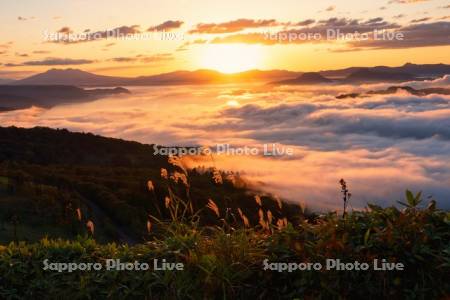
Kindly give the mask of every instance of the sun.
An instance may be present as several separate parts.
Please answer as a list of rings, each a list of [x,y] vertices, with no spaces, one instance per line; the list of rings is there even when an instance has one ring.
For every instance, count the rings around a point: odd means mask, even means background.
[[[212,69],[225,73],[234,73],[252,69],[260,68],[262,59],[262,51],[261,47],[257,45],[229,44],[223,45],[213,44],[209,44],[201,51],[199,62],[201,68]]]

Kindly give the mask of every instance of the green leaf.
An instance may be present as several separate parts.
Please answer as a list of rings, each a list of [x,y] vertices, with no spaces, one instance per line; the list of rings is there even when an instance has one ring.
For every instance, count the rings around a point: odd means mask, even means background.
[[[405,203],[401,201],[398,201],[396,202],[404,206],[409,207],[410,207],[410,205]]]
[[[416,206],[422,201],[421,199],[422,193],[421,191],[417,193],[414,200],[414,206]]]
[[[364,243],[366,246],[369,239],[371,230],[371,228],[368,228],[364,236]]]
[[[374,204],[369,203],[367,204],[370,209],[374,211],[380,211],[383,209],[379,206]]]
[[[415,198],[413,194],[410,190],[406,190],[406,199],[408,204],[413,207],[414,206],[414,202]]]

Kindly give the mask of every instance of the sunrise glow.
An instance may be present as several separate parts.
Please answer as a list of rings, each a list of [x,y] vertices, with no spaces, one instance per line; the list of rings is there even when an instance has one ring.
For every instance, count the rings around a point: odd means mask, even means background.
[[[260,68],[263,57],[263,50],[258,46],[253,46],[237,44],[233,44],[231,45],[206,45],[204,49],[200,53],[199,58],[199,64],[201,68],[216,70],[225,73],[234,73],[252,69]]]

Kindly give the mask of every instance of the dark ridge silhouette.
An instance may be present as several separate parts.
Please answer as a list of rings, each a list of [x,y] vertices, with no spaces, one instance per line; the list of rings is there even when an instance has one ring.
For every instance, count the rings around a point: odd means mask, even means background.
[[[13,83],[16,85],[64,85],[87,86],[102,86],[121,85],[120,82],[125,82],[131,78],[109,76],[99,75],[87,72],[77,69],[70,69],[51,69],[45,72],[33,75],[24,79],[18,80]]]
[[[288,81],[284,84],[314,84],[327,83],[348,78],[350,83],[354,82],[395,81],[433,78],[450,74],[450,65],[441,64],[419,65],[409,63],[399,67],[393,67],[381,66],[364,68],[360,67],[354,67],[337,70],[331,70],[305,73],[282,70],[251,70],[230,74],[225,74],[214,70],[178,71],[148,76],[130,77],[120,77],[99,75],[76,69],[54,69],[19,80],[13,81],[0,80],[0,84],[23,85],[63,85],[86,86],[143,86],[166,85],[187,85],[218,84],[252,82],[263,82],[268,83],[282,81]]]
[[[98,230],[106,230],[98,233],[97,237],[104,241],[120,241],[119,232],[125,233],[127,240],[140,240],[149,214],[162,219],[170,218],[169,212],[164,209],[168,181],[161,176],[161,168],[165,168],[170,174],[179,169],[168,162],[168,156],[156,154],[153,145],[100,136],[88,133],[76,133],[63,129],[58,130],[41,127],[27,129],[14,127],[0,127],[0,196],[6,195],[9,200],[0,201],[0,216],[5,212],[19,215],[22,225],[32,226],[39,239],[48,233],[47,228],[67,218],[66,209],[72,207],[71,217],[75,216],[73,210],[79,207],[91,217],[97,220]],[[239,206],[253,224],[258,224],[258,205],[254,200],[255,190],[238,173],[220,172],[224,179],[222,184],[215,184],[213,177],[213,172],[210,168],[200,167],[188,171],[190,190],[194,205],[197,209],[205,207],[209,198],[214,199],[222,210],[230,206],[235,212]],[[283,202],[282,209],[272,196],[265,194],[260,197],[266,208],[271,209],[275,217],[285,216],[291,220],[298,212],[298,206]],[[220,221],[207,211],[202,211],[202,224],[211,224],[220,225]],[[169,179],[173,192],[186,197],[182,184]],[[55,226],[64,231],[65,235],[73,238],[76,234],[70,233],[71,227]],[[32,210],[35,201],[46,204],[37,212]],[[155,195],[148,190],[148,179],[154,183]],[[63,232],[52,232],[52,237],[60,237]],[[233,182],[225,179],[227,175],[233,176]],[[0,231],[0,242],[5,233]]]
[[[80,70],[76,69],[52,69],[45,72],[20,80],[14,82],[15,85],[64,85],[87,86],[116,86],[120,85],[137,86],[167,85],[198,84],[210,84],[231,83],[278,80],[291,78],[301,73],[282,70],[272,70],[268,71],[254,70],[231,74],[226,74],[211,70],[181,71],[177,71],[155,75],[134,77],[134,78],[108,76],[98,75]]]
[[[11,79],[8,79],[0,78],[0,85],[8,84],[12,84],[15,80]]]
[[[357,93],[341,94],[335,97],[338,99],[341,99],[361,97],[366,97],[370,95],[379,94],[392,94],[396,93],[400,90],[405,91],[413,95],[420,96],[425,96],[431,94],[435,94],[450,95],[450,89],[444,88],[431,88],[419,89],[415,89],[409,86],[392,86],[384,90],[379,90],[369,91],[366,93],[361,93],[363,94]]]
[[[32,106],[47,108],[49,108],[59,104],[83,102],[94,100],[106,96],[115,94],[130,93],[127,89],[119,87],[111,89],[83,89],[78,87],[65,85],[23,85],[19,86],[11,85],[0,85],[0,110],[11,110],[28,108]]]
[[[329,79],[324,77],[318,73],[314,72],[308,72],[301,75],[294,79],[285,80],[281,81],[275,82],[272,84],[277,84],[284,85],[282,84],[289,85],[300,85],[317,84],[321,84],[330,83],[333,81]]]
[[[318,72],[323,76],[331,78],[344,78],[357,71],[365,69],[369,69],[373,71],[379,72],[390,73],[406,73],[413,74],[417,77],[440,77],[450,73],[450,65],[444,64],[417,64],[407,63],[403,65],[396,67],[378,66],[369,68],[365,67],[352,67],[343,69],[333,70],[326,70]]]
[[[374,71],[370,69],[362,69],[354,72],[347,76],[344,80],[345,83],[350,83],[373,82],[382,82],[403,81],[408,81],[418,79],[415,75],[407,73],[398,73],[379,71]]]

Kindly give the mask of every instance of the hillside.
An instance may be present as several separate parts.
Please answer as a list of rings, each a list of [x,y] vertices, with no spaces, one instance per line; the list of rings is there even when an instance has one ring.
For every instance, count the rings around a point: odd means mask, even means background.
[[[0,85],[6,84],[10,84],[14,82],[14,80],[12,79],[8,79],[0,78]]]
[[[301,75],[296,78],[287,80],[278,81],[273,83],[273,84],[286,85],[299,85],[318,84],[323,84],[330,83],[333,81],[329,79],[324,77],[318,73],[313,72],[309,72]]]
[[[333,78],[342,78],[346,77],[355,72],[364,69],[368,69],[372,71],[378,72],[391,73],[403,73],[412,74],[418,77],[440,77],[450,73],[450,65],[444,64],[417,64],[407,63],[399,67],[378,66],[369,68],[365,67],[352,67],[343,69],[331,70],[326,70],[318,72],[323,76]]]
[[[335,97],[338,99],[341,99],[361,97],[368,97],[371,95],[379,95],[394,94],[400,91],[406,92],[412,95],[421,96],[426,96],[432,94],[450,95],[450,89],[446,88],[435,88],[415,89],[409,86],[391,86],[386,89],[382,90],[375,90],[369,91],[365,93],[357,93],[341,94]]]
[[[39,85],[23,85],[19,86],[11,85],[0,85],[0,111],[5,110],[11,110],[28,108],[34,106],[48,108],[61,104],[91,101],[105,96],[117,94],[126,94],[130,92],[126,89],[119,87],[112,89],[90,89],[88,90],[73,86],[67,85],[47,85],[43,86]]]
[[[91,73],[76,69],[51,69],[45,72],[36,74],[31,76],[14,82],[15,85],[65,85],[88,86],[101,86],[122,85],[127,82],[129,78],[99,75]]]
[[[174,182],[161,177],[161,168],[167,169],[169,173],[180,174],[181,170],[169,162],[166,156],[155,156],[153,146],[87,134],[44,128],[0,128],[0,219],[3,224],[7,224],[6,230],[0,230],[0,241],[7,242],[14,240],[12,222],[16,217],[19,221],[18,238],[22,240],[37,240],[45,236],[72,238],[79,233],[77,217],[77,208],[82,212],[83,218],[94,219],[98,232],[97,238],[101,241],[121,241],[136,242],[142,240],[148,214],[164,219],[170,216],[169,212],[161,209],[165,206],[165,198],[168,194],[186,197],[186,189],[181,181]],[[207,204],[209,198],[214,199],[222,209],[226,205],[236,214],[238,206],[245,212],[257,213],[257,206],[253,200],[254,195],[239,174],[225,174],[213,169],[197,170],[193,169],[187,174],[189,181],[189,195],[194,201],[193,206],[200,209]],[[276,209],[278,203],[269,196],[261,196],[262,201],[273,208],[274,216],[283,213],[291,218],[298,208],[286,204],[280,212]],[[223,184],[216,184],[212,174],[223,177]],[[147,184],[150,179],[153,183],[155,190],[149,192]],[[204,218],[203,222],[216,222],[209,217]],[[257,217],[251,217],[249,222],[258,223]]]
[[[347,83],[358,83],[377,82],[410,81],[417,79],[415,75],[407,73],[394,72],[378,71],[373,70],[369,69],[361,69],[352,73],[346,77],[343,81]]]

